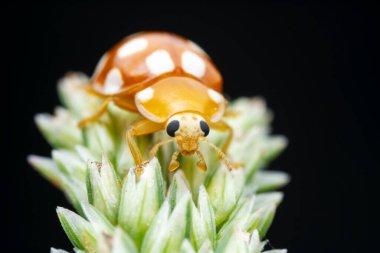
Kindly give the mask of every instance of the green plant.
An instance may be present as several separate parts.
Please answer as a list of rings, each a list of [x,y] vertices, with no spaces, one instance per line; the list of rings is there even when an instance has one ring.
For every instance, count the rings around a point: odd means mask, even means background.
[[[215,153],[206,146],[200,147],[208,165],[207,172],[198,171],[192,157],[183,157],[180,162],[182,167],[174,173],[169,173],[167,169],[171,156],[175,149],[175,144],[164,146],[155,158],[150,161],[141,176],[136,176],[133,166],[133,162],[124,138],[126,126],[141,116],[120,109],[111,105],[101,120],[82,129],[77,127],[77,121],[91,114],[99,107],[99,99],[86,93],[84,87],[87,77],[81,74],[72,73],[59,82],[59,95],[65,107],[57,107],[54,116],[47,114],[38,114],[35,119],[38,127],[48,142],[54,147],[51,158],[32,155],[28,157],[30,164],[53,184],[65,193],[76,212],[57,207],[58,216],[63,228],[74,247],[75,252],[253,252],[262,252],[265,245],[264,237],[274,217],[276,208],[283,198],[282,193],[273,191],[287,183],[289,179],[286,173],[262,170],[265,166],[285,148],[287,141],[283,136],[271,136],[269,126],[272,116],[261,98],[241,98],[231,102],[229,109],[238,112],[238,116],[227,120],[236,132],[228,154],[233,160],[244,164],[244,168],[232,171],[227,170],[220,162]],[[165,133],[157,133],[153,135],[138,138],[140,148],[145,154],[152,145],[166,137]],[[222,144],[226,135],[212,130],[208,138],[217,145]],[[286,250],[271,250],[266,252],[286,252]],[[51,252],[67,252],[51,248]]]

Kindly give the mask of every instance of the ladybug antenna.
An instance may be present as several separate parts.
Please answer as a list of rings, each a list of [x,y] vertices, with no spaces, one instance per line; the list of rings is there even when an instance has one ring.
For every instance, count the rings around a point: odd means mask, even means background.
[[[203,170],[201,171],[205,171],[207,170],[207,166],[204,158],[201,152],[197,150],[196,153],[197,156],[199,160],[198,161],[196,164],[198,169]]]
[[[224,152],[218,147],[214,144],[209,141],[208,139],[204,138],[200,139],[202,140],[206,143],[217,152],[219,159],[223,161],[229,170],[232,170],[233,168],[232,164],[231,163]]]
[[[162,141],[154,145],[152,149],[150,151],[150,155],[152,159],[155,155],[156,157],[156,154],[160,146],[167,144],[171,142],[175,141],[175,138],[170,138],[170,139]]]

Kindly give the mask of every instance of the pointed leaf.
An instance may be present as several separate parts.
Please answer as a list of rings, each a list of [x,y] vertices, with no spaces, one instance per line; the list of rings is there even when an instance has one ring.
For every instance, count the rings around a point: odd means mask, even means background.
[[[169,252],[176,252],[180,249],[181,243],[185,237],[189,237],[189,233],[191,224],[191,218],[190,203],[191,195],[185,195],[179,202],[173,211],[169,219],[168,228],[169,226],[169,238],[166,250]]]
[[[160,165],[155,157],[144,167],[144,170],[136,184],[135,173],[131,170],[127,177],[122,190],[121,200],[118,219],[119,225],[130,234],[132,238],[140,244],[143,236],[151,224],[161,205],[164,199],[164,185]]]
[[[112,224],[116,224],[118,210],[119,206],[120,196],[120,184],[118,178],[114,169],[111,163],[106,156],[103,156],[102,163],[92,162],[89,165],[89,194],[91,194],[90,199],[93,205],[103,213],[109,219]]]
[[[57,207],[57,213],[61,224],[69,239],[74,246],[79,249],[84,250],[84,249],[89,250],[94,250],[96,247],[95,231],[92,228],[89,222],[73,212],[68,210],[61,207]]]
[[[250,241],[249,244],[249,252],[252,253],[260,253],[261,251],[261,246],[259,234],[257,230],[254,230],[251,235]]]
[[[62,181],[65,176],[58,168],[52,159],[44,157],[33,155],[29,155],[27,158],[28,162],[40,173],[48,180],[54,185],[59,188],[61,188],[63,183]]]
[[[75,210],[82,214],[81,206],[80,203],[82,202],[86,202],[88,201],[86,188],[82,182],[75,178],[67,178],[65,177],[63,181],[63,190],[66,196],[72,205],[74,206]]]
[[[150,230],[149,235],[150,239],[145,242],[144,240],[143,246],[141,252],[145,253],[164,252],[178,252],[185,237],[187,238],[189,235],[191,219],[190,202],[190,195],[186,194],[178,203],[171,214],[168,220],[159,228],[156,227],[156,233],[154,236]],[[152,236],[156,237],[152,240]]]
[[[109,222],[107,218],[98,210],[93,206],[88,203],[82,201],[81,206],[84,214],[91,225],[98,234],[104,233],[111,234],[114,229],[113,225]]]
[[[213,253],[213,251],[214,253],[212,244],[208,239],[204,241],[204,242],[200,248],[197,253]]]
[[[157,247],[163,248],[164,247],[156,244],[160,243],[163,244],[164,242],[164,238],[166,237],[168,220],[169,220],[170,210],[170,205],[168,201],[165,201],[161,207],[159,211],[145,235],[143,241],[141,248],[141,252],[154,252],[154,248]]]
[[[237,117],[232,117],[227,120],[230,125],[235,128],[244,133],[246,131],[254,127],[266,127],[272,118],[272,114],[266,106],[266,102],[263,98],[259,97],[249,98],[244,97],[234,100],[230,105],[230,111],[238,113]]]
[[[96,156],[86,147],[81,145],[77,145],[76,147],[75,145],[75,150],[77,154],[83,163],[86,165],[90,162],[93,161],[99,160],[102,158]]]
[[[83,162],[77,154],[71,151],[65,150],[54,150],[53,149],[52,154],[53,159],[62,172],[70,176],[70,177],[74,177],[81,181],[85,181],[86,170],[87,168],[86,163]]]
[[[240,199],[238,205],[237,203],[236,207],[229,217],[227,221],[225,222],[221,228],[218,233],[217,238],[219,241],[222,237],[226,236],[226,233],[229,233],[236,227],[240,228],[242,231],[247,232],[247,228],[251,227],[251,222],[253,222],[250,218],[252,213],[255,199],[254,197],[250,198],[244,198]],[[256,219],[258,223],[259,218],[257,217]]]
[[[242,170],[228,171],[222,167],[213,178],[207,188],[210,199],[215,211],[216,226],[217,226],[227,219],[229,215],[233,210],[237,202],[243,188],[244,184],[244,171]]]
[[[267,232],[274,218],[276,207],[274,204],[269,204],[268,206],[261,208],[263,209],[258,226],[259,233],[261,238],[263,238]]]
[[[290,178],[288,174],[283,172],[277,171],[259,171],[255,176],[253,181],[252,184],[253,187],[257,188],[257,191],[260,192],[269,191],[277,189],[287,184],[290,180]]]
[[[190,244],[189,240],[185,239],[182,243],[181,247],[179,252],[182,253],[196,253],[196,252],[193,247],[191,243]]]
[[[176,205],[176,204],[185,194],[189,194],[190,190],[188,184],[182,171],[178,170],[174,175],[171,183],[169,188],[168,195],[169,201],[171,208],[172,211]]]
[[[115,231],[112,244],[112,253],[138,253],[138,250],[135,245],[133,241],[122,229],[118,227]]]
[[[219,241],[218,239],[218,244],[215,252],[218,253],[241,252],[243,253],[245,252],[249,253],[249,237],[250,237],[249,233],[242,231],[237,227],[232,229],[230,229]]]
[[[114,137],[111,131],[107,125],[98,122],[93,124],[93,126],[84,128],[84,136],[86,141],[86,145],[95,155],[106,154],[109,159],[114,160],[115,152],[114,153],[115,148]]]
[[[254,208],[257,209],[261,207],[267,206],[269,204],[273,204],[277,206],[279,205],[283,198],[283,193],[279,192],[271,192],[269,193],[261,193],[256,195],[256,198]]]
[[[35,121],[37,126],[49,143],[51,145],[54,147],[63,148],[72,148],[76,145],[82,143],[82,138],[81,133],[77,125],[77,121],[71,113],[62,108],[56,108],[54,116],[47,114],[37,114],[35,117]]]
[[[286,137],[282,136],[272,136],[268,138],[267,138],[265,142],[262,143],[264,158],[266,161],[270,161],[276,157],[285,149],[288,144],[288,141]]]
[[[195,242],[196,249],[198,249],[204,244],[205,240],[209,240],[214,246],[215,242],[216,235],[215,214],[211,203],[209,200],[208,195],[204,187],[205,186],[201,186],[199,191],[198,200],[198,209],[193,206],[192,229]]]
[[[84,118],[94,114],[100,105],[100,100],[97,96],[93,96],[89,94],[86,90],[88,83],[89,78],[85,74],[78,72],[71,72],[62,78],[58,81],[58,91],[59,97],[63,104],[73,112],[77,116],[80,118]]]

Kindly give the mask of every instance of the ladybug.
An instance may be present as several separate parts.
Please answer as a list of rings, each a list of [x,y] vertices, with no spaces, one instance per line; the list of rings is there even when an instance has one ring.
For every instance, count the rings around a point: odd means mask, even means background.
[[[200,141],[204,141],[216,150],[221,160],[231,169],[232,167],[225,154],[231,141],[233,132],[230,126],[223,121],[227,104],[226,100],[221,93],[223,81],[219,72],[207,54],[194,42],[175,34],[164,32],[142,32],[127,37],[102,56],[91,79],[88,89],[91,93],[103,98],[104,102],[96,114],[79,122],[79,126],[83,126],[90,122],[96,121],[107,109],[107,105],[111,102],[122,109],[138,113],[144,118],[129,126],[125,135],[139,174],[143,170],[144,162],[140,151],[133,137],[154,133],[165,129],[170,139],[157,143],[152,149],[150,153],[153,157],[160,146],[170,142],[176,141],[178,148],[174,153],[168,169],[172,172],[179,167],[178,155],[198,155],[197,167],[202,170],[206,170],[207,166],[202,155],[199,150]],[[210,128],[222,131],[228,131],[229,135],[221,150],[205,138],[209,134]]]

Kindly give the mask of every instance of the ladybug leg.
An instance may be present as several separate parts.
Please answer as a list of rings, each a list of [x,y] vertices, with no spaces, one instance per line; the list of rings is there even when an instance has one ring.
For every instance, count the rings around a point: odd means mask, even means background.
[[[103,103],[100,107],[98,111],[93,115],[84,119],[81,120],[78,124],[79,127],[84,127],[86,124],[95,122],[107,111],[108,105],[109,103],[113,101],[113,99],[112,97],[108,97]]]
[[[160,130],[164,129],[164,125],[162,124],[153,122],[146,119],[142,119],[142,120],[136,122],[129,126],[127,130],[126,135],[127,142],[134,160],[136,165],[137,176],[141,174],[143,169],[143,157],[138,147],[134,138],[136,136],[140,136],[150,134]]]
[[[173,153],[171,161],[169,165],[169,171],[172,172],[176,170],[179,166],[180,165],[178,161],[178,156],[180,152],[179,150],[178,150]]]
[[[114,97],[113,101],[115,104],[117,106],[121,108],[132,112],[136,111],[136,107],[133,100],[131,101],[129,101],[129,100],[117,97]]]
[[[230,171],[231,170],[235,169],[235,168],[231,163],[224,152],[218,147],[214,144],[212,143],[207,139],[203,137],[202,140],[206,143],[217,152],[217,154],[220,160],[224,162],[224,163]]]
[[[216,130],[223,131],[228,131],[228,135],[226,140],[223,145],[221,149],[224,153],[227,153],[228,149],[233,137],[233,130],[227,123],[223,121],[221,121],[211,124],[211,127]]]
[[[240,112],[236,111],[228,111],[224,113],[223,117],[230,118],[235,118],[239,116],[240,114]]]
[[[228,131],[228,135],[226,140],[222,147],[222,149],[218,151],[217,148],[218,147],[212,147],[218,152],[219,156],[226,164],[229,169],[238,169],[244,167],[244,164],[242,163],[236,162],[232,163],[232,164],[227,161],[225,161],[225,154],[227,154],[228,149],[233,137],[233,130],[226,122],[222,121],[220,121],[211,126],[215,129],[221,131]]]
[[[152,149],[150,151],[150,156],[153,158],[156,154],[160,146],[167,144],[171,142],[175,141],[175,138],[170,139],[166,140],[165,140],[158,143],[154,145]]]

